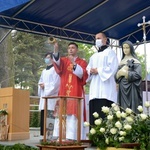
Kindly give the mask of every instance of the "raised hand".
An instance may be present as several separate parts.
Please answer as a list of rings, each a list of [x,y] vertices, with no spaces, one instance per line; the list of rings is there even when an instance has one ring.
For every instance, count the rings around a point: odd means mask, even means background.
[[[58,51],[58,43],[56,41],[54,44],[54,53],[58,53],[59,49]]]

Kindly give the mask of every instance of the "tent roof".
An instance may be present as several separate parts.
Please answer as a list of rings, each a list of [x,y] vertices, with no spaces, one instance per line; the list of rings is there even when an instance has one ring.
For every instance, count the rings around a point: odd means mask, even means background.
[[[12,29],[49,36],[51,35],[60,38],[69,40],[80,41],[87,43],[93,43],[95,34],[102,31],[106,33],[110,38],[119,40],[121,42],[128,39],[134,43],[138,40],[138,41],[142,42],[143,38],[143,33],[142,26],[138,28],[137,24],[143,22],[142,17],[145,16],[146,18],[146,22],[150,20],[150,0],[89,0],[0,0],[0,27]],[[150,25],[146,25],[147,40],[150,41]]]

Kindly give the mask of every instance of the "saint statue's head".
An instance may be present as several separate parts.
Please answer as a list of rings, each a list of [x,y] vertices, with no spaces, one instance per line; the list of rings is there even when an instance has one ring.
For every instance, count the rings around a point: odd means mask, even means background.
[[[126,56],[131,56],[136,59],[137,59],[137,55],[136,55],[134,47],[132,42],[128,41],[126,41],[122,43],[122,50],[123,54],[122,59]]]

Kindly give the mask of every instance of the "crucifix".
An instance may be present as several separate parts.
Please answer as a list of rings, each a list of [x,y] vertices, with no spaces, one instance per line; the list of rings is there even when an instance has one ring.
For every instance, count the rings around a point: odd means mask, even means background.
[[[147,17],[144,16],[142,17],[143,21],[142,23],[138,23],[137,27],[138,25],[138,27],[142,26],[143,34],[143,39],[144,47],[145,61],[145,70],[146,76],[145,81],[146,95],[146,101],[148,101],[148,89],[147,76],[147,62],[146,49],[146,25],[150,24],[150,21],[146,22],[145,19]],[[148,112],[149,114],[149,111]]]
[[[133,68],[134,64],[134,60],[132,59],[130,60],[129,61],[128,59],[127,64],[129,68]]]

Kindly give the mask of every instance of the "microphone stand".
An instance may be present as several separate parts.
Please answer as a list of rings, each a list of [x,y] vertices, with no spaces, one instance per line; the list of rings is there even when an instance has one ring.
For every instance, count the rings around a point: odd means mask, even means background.
[[[145,70],[146,76],[145,81],[146,95],[146,100],[148,103],[148,88],[147,75],[147,61],[146,48],[146,25],[149,24],[150,24],[150,21],[146,22],[145,23],[145,18],[147,17],[143,16],[142,19],[143,19],[143,23],[138,23],[137,27],[138,25],[138,27],[142,26],[143,32],[143,39],[144,47],[145,61]],[[149,110],[147,107],[147,112],[149,115]]]

